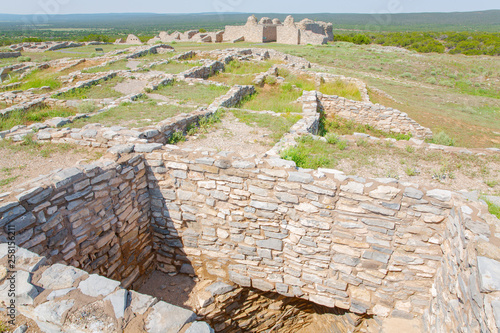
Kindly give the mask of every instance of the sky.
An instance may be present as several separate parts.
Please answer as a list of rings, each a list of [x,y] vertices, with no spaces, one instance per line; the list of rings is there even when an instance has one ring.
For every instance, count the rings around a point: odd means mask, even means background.
[[[141,12],[154,13],[188,13],[211,12],[280,13],[366,13],[371,14],[427,12],[478,11],[492,9],[500,9],[500,1],[496,0],[346,0],[339,1],[335,0],[308,1],[286,0],[193,0],[148,0],[134,1],[112,0],[20,0],[14,1],[0,0],[0,13],[7,14],[46,14],[50,15],[82,13],[126,13],[130,12],[137,13]]]

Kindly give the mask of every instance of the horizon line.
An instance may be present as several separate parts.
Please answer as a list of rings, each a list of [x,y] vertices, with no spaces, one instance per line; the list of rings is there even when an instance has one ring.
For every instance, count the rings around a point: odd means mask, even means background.
[[[292,15],[296,14],[301,15],[326,14],[336,14],[340,15],[344,14],[349,15],[373,15],[378,13],[366,13],[344,12],[337,13],[333,12],[312,12],[308,13],[298,12],[212,12],[170,13],[139,12],[97,12],[95,13],[75,13],[53,14],[49,15],[52,16],[77,15],[112,15],[135,14],[164,15],[217,15],[215,14],[224,15],[253,14],[273,14],[284,15],[288,14]],[[491,8],[493,9],[488,9],[468,11],[455,11],[445,12],[433,11],[425,12],[427,11],[413,12],[391,13],[384,13],[387,15],[416,14],[443,14],[466,13],[476,13],[490,11],[500,11],[500,8]],[[13,15],[17,16],[36,15],[47,15],[45,14],[36,14],[38,13],[30,14],[6,13],[0,13],[0,15]]]

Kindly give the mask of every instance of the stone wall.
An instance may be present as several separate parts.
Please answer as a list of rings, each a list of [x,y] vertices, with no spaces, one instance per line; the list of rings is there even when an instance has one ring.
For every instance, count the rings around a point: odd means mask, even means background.
[[[191,266],[200,273],[232,281],[240,285],[306,299],[319,304],[347,309],[353,312],[408,317],[422,314],[431,300],[431,288],[442,257],[441,244],[444,227],[443,223],[452,204],[450,191],[428,191],[383,180],[370,180],[346,176],[334,170],[296,171],[292,162],[275,159],[242,158],[234,154],[210,152],[203,154],[168,147],[145,156],[153,170],[155,187],[151,188],[154,238],[160,268],[166,272],[185,271]]]
[[[284,25],[282,26],[278,26],[277,29],[277,43],[282,44],[300,45],[300,33],[298,29],[294,26],[288,26]]]
[[[15,323],[12,327],[4,322],[8,330],[18,328],[13,332],[26,332],[29,325],[18,325],[21,315],[34,320],[40,331],[47,332],[168,332],[176,333],[180,331],[188,333],[213,332],[206,322],[195,322],[197,315],[191,311],[160,301],[154,297],[123,289],[119,282],[94,274],[89,274],[82,270],[60,264],[48,265],[46,258],[16,246],[3,243],[0,248],[0,300]],[[16,260],[16,271],[12,270],[9,256],[14,256]],[[10,291],[14,283],[16,296],[12,297]],[[38,329],[30,325],[29,331]]]
[[[500,258],[495,230],[499,222],[495,217],[487,214],[478,219],[481,214],[475,207],[471,206],[466,198],[456,198],[460,202],[451,211],[445,225],[446,226],[442,245],[443,257],[441,265],[436,274],[436,280],[432,289],[432,301],[429,308],[425,311],[424,322],[426,331],[439,332],[497,332],[500,325],[500,279],[497,273],[500,268]]]
[[[224,34],[224,41],[232,41],[238,39],[243,36],[245,41],[250,42],[260,43],[264,42],[264,26],[260,25],[254,26],[226,26]]]
[[[360,102],[336,96],[321,95],[320,100],[325,114],[330,115],[338,116],[345,119],[352,120],[359,123],[371,125],[373,127],[386,132],[403,133],[411,133],[414,137],[421,138],[431,138],[432,134],[431,130],[422,126],[412,119],[404,112],[369,102]]]
[[[21,54],[20,52],[0,52],[0,59],[11,58],[16,58],[22,55]]]
[[[6,242],[7,231],[16,231],[16,245],[47,257],[50,262],[65,263],[92,273],[97,273],[121,281],[125,288],[140,283],[147,273],[154,268],[154,258],[152,254],[152,238],[149,230],[150,208],[146,167],[141,157],[137,156],[115,163],[105,160],[100,163],[66,169],[35,180],[18,188],[0,206],[0,234],[2,242]]]

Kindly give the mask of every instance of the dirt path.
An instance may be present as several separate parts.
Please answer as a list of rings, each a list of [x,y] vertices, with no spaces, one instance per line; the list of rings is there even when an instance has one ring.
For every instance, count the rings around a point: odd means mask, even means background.
[[[143,62],[134,60],[130,60],[128,61],[126,66],[132,70],[134,70],[138,68],[138,66]]]
[[[190,149],[205,148],[216,149],[220,151],[229,151],[243,153],[249,155],[255,154],[260,155],[272,148],[273,142],[268,136],[271,133],[266,129],[255,127],[251,127],[241,122],[231,113],[227,113],[220,123],[216,126],[215,130],[212,130],[208,133],[199,132],[196,136],[188,137],[188,141],[177,144],[182,148],[192,148]]]
[[[114,90],[126,95],[135,94],[141,93],[146,86],[148,82],[144,80],[128,80],[117,84],[114,88]]]

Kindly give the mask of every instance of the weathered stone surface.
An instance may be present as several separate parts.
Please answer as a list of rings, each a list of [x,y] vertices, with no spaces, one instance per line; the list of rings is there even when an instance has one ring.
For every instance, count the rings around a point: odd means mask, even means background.
[[[223,282],[216,282],[205,288],[205,290],[209,292],[212,296],[225,294],[235,289],[235,287],[227,284]]]
[[[162,144],[152,143],[150,144],[136,144],[134,147],[134,151],[140,153],[150,153],[154,151],[162,148]]]
[[[480,276],[481,286],[481,291],[485,292],[489,292],[500,291],[500,262],[495,260],[484,257],[478,256],[477,259]]]
[[[264,240],[260,240],[256,242],[256,245],[263,248],[273,249],[274,250],[281,251],[283,248],[283,242],[280,240],[271,238],[271,239]]]
[[[102,296],[106,296],[115,291],[120,284],[120,282],[109,279],[95,274],[91,274],[87,279],[79,283],[78,287],[83,294],[93,297]]]
[[[181,308],[164,302],[160,302],[152,307],[152,311],[145,320],[146,326],[145,326],[148,333],[152,333],[179,332],[182,327],[186,324],[195,321],[197,316],[194,312]]]
[[[114,312],[115,314],[115,318],[123,318],[127,304],[128,291],[124,289],[120,289],[114,292],[115,293],[110,294],[103,299],[106,301],[110,301],[113,307]]]
[[[71,267],[60,264],[54,264],[42,273],[42,276],[38,282],[44,289],[62,289],[71,288],[77,279],[83,277],[88,274],[81,270]]]
[[[156,298],[151,296],[138,293],[134,291],[130,291],[131,299],[130,306],[133,312],[139,315],[141,315],[145,313],[152,305],[156,304],[157,300]]]
[[[195,322],[184,332],[187,333],[214,333],[214,331],[207,323],[203,322]]]
[[[451,200],[451,192],[446,190],[435,189],[427,192],[426,195],[437,200],[447,202]]]
[[[116,145],[108,149],[108,152],[114,154],[125,154],[133,152],[134,150],[135,145],[131,144],[126,144],[122,145]]]
[[[305,183],[309,183],[313,182],[314,179],[310,174],[301,172],[289,172],[288,175],[289,173],[288,181],[293,182]]]
[[[39,293],[37,289],[31,284],[31,276],[29,272],[23,271],[16,271],[18,272],[13,272],[7,275],[7,278],[0,287],[0,301],[4,301],[6,305],[11,303],[11,299],[15,299],[16,304],[19,305],[27,304],[31,305],[34,303],[34,299]],[[12,293],[15,293],[15,298],[12,297]]]
[[[393,200],[401,190],[397,188],[389,186],[380,186],[376,188],[378,189],[372,190],[374,191],[369,192],[369,195],[374,198],[385,200],[390,201],[388,200]]]
[[[62,325],[67,311],[72,308],[74,304],[74,300],[63,300],[59,301],[52,301],[46,302],[38,306],[34,309],[34,313],[38,320],[52,324],[58,325]]]

